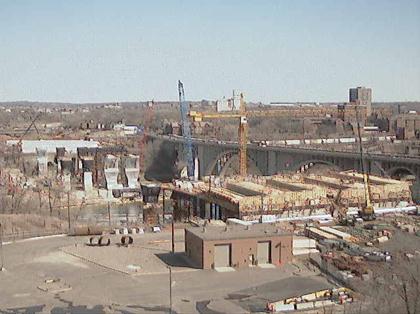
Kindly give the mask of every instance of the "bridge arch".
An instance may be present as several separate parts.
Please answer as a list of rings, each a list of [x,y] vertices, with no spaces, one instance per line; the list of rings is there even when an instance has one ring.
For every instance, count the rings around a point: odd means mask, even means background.
[[[233,154],[237,153],[236,150],[226,150],[228,151],[223,151],[218,154],[207,166],[204,172],[204,175],[207,176],[212,174],[214,169],[216,168],[217,163],[225,158],[230,158]]]
[[[329,161],[316,159],[311,159],[309,160],[302,161],[298,163],[297,162],[294,166],[293,165],[291,170],[294,171],[300,171],[302,168],[305,171],[315,165],[319,164],[328,166],[335,170],[342,170],[337,165]]]
[[[218,176],[224,176],[229,168],[235,161],[239,163],[239,155],[237,150],[228,150],[220,153],[216,156],[212,162],[208,164],[204,174],[206,176],[213,174],[215,170],[218,163],[221,167]],[[261,170],[258,168],[257,164],[253,158],[248,154],[247,157],[248,169],[252,169],[260,175],[262,174]]]
[[[387,171],[388,175],[392,178],[394,178],[398,175],[399,175],[398,177],[402,174],[411,175],[417,178],[416,173],[411,169],[407,167],[403,166],[396,166],[392,168],[391,168]]]
[[[389,177],[388,173],[383,167],[380,162],[376,161],[372,161],[372,168],[371,173],[374,174],[375,174],[375,169],[376,169],[378,173],[376,173],[386,177]]]

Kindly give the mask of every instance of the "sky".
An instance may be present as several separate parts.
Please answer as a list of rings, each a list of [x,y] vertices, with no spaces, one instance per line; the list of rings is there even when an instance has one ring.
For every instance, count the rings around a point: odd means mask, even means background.
[[[177,79],[184,83],[186,98],[191,100],[216,99],[231,95],[233,89],[243,92],[247,101],[277,102],[308,101],[348,101],[348,88],[359,86],[372,87],[373,101],[409,101],[420,100],[420,0],[358,0],[234,1],[222,0],[200,1],[169,1],[11,0],[0,0],[0,101],[107,102],[114,101],[177,100]]]

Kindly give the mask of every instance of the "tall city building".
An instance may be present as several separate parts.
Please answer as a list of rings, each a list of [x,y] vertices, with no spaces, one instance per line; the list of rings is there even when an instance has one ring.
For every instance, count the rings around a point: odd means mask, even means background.
[[[368,117],[371,115],[372,111],[371,103],[372,101],[372,92],[371,88],[362,87],[359,87],[355,88],[350,88],[349,91],[349,101],[350,103],[354,103],[357,105],[365,106],[366,108],[366,113]]]

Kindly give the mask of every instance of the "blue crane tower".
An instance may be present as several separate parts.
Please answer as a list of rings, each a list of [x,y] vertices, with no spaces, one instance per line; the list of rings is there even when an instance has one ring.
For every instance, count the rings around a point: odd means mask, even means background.
[[[193,156],[192,141],[190,123],[188,115],[189,106],[185,99],[184,89],[182,81],[178,81],[178,88],[180,107],[181,117],[182,135],[185,139],[185,143],[183,155],[183,160],[187,165],[187,174],[189,178],[194,177],[194,165]]]

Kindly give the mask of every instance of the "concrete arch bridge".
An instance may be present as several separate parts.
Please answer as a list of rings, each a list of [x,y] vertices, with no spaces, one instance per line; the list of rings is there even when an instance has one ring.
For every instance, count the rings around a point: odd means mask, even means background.
[[[304,171],[319,164],[339,170],[352,170],[361,171],[362,167],[359,153],[351,152],[302,148],[295,146],[275,146],[263,147],[249,143],[248,148],[248,169],[249,174],[270,175],[286,171]],[[211,175],[224,175],[237,172],[238,166],[238,147],[237,143],[195,139],[193,139],[194,154],[197,158],[199,173],[199,177]],[[366,154],[366,165],[369,172],[373,174],[394,177],[405,175],[411,175],[420,180],[420,157],[411,157],[399,155],[377,154]],[[183,137],[163,136],[152,136],[152,140],[164,146],[167,151],[182,152],[184,145]],[[158,159],[159,155],[153,157]]]

